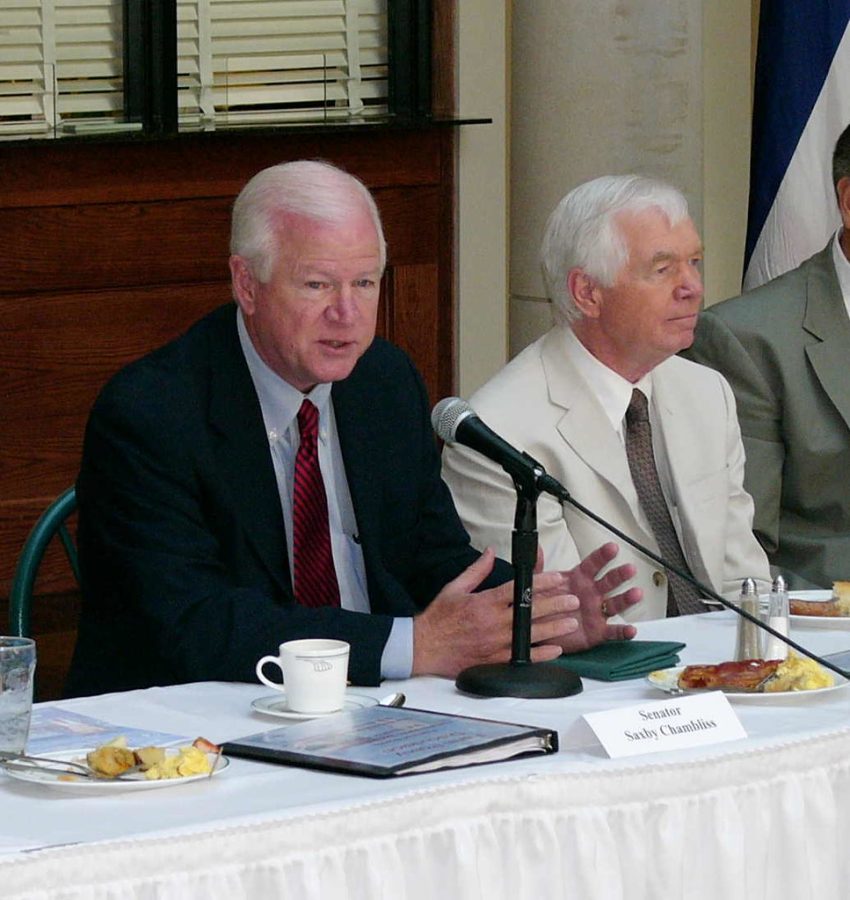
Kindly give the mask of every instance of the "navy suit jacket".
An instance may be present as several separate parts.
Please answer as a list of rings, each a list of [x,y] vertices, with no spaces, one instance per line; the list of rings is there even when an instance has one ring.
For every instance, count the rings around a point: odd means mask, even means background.
[[[308,609],[294,603],[280,501],[260,407],[238,339],[233,303],[206,316],[182,337],[122,370],[108,383],[94,405],[87,428],[81,469],[77,484],[83,603],[78,640],[65,692],[76,695],[202,680],[255,680],[254,663],[287,639],[329,636],[351,642],[349,678],[359,684],[379,684],[381,656],[394,616],[415,616],[452,579],[477,558],[442,480],[424,385],[407,355],[377,338],[347,379],[334,384],[331,395],[365,562],[371,615],[332,608]],[[500,561],[485,587],[510,579],[511,568]]]

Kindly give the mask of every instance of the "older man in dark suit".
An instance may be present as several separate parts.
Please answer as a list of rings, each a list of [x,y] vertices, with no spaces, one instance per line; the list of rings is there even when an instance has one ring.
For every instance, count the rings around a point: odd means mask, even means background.
[[[351,642],[350,679],[363,685],[412,674],[455,675],[467,665],[508,659],[511,651],[511,567],[472,548],[441,478],[423,384],[406,355],[375,336],[379,286],[386,257],[376,204],[360,181],[325,163],[302,161],[264,169],[247,184],[234,204],[230,262],[235,302],[202,319],[184,336],[119,373],[101,393],[89,421],[78,488],[84,606],[68,688],[70,695],[198,680],[254,680],[254,662],[286,639],[329,636]],[[607,623],[606,617],[639,599],[635,591],[607,597],[632,573],[628,565],[594,580],[616,551],[608,544],[569,573],[540,573],[535,583],[532,659],[545,660],[608,638],[631,637],[633,629]]]

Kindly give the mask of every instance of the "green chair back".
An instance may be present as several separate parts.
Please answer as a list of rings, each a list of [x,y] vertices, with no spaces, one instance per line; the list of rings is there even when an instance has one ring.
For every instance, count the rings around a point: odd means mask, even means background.
[[[17,563],[10,595],[9,615],[10,635],[31,637],[31,618],[32,596],[38,572],[46,549],[51,540],[58,535],[78,584],[80,580],[76,547],[67,526],[67,521],[76,508],[75,488],[71,486],[54,500],[42,514],[27,537]]]

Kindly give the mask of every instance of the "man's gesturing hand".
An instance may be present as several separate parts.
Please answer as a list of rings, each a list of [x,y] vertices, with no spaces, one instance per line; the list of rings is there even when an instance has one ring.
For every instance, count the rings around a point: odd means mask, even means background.
[[[579,598],[580,605],[576,618],[579,625],[560,642],[565,652],[576,652],[587,649],[603,641],[629,639],[635,636],[636,630],[633,626],[622,623],[609,624],[608,617],[616,615],[639,602],[643,592],[636,586],[620,593],[613,594],[619,587],[635,575],[635,567],[630,563],[613,568],[600,578],[599,573],[617,554],[620,548],[614,543],[608,542],[590,554],[577,566],[563,574],[566,580],[566,589]]]
[[[478,664],[509,661],[511,653],[513,609],[513,582],[477,593],[471,593],[492,571],[495,556],[489,547],[479,559],[452,581],[448,583],[431,603],[414,621],[413,675],[431,674],[453,678],[465,668]],[[577,598],[568,593],[569,573],[535,573],[533,584],[534,594],[532,606],[531,657],[534,662],[553,659],[560,655],[562,646],[569,634],[579,629],[579,622],[570,615],[580,607]]]

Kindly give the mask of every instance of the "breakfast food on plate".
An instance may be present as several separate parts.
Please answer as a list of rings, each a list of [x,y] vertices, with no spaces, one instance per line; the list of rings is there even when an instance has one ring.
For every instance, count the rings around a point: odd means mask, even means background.
[[[792,615],[827,617],[839,617],[847,614],[842,609],[837,600],[815,601],[804,600],[793,597],[789,599],[789,610]]]
[[[205,738],[199,737],[193,741],[193,746],[206,753],[221,754],[221,747]]]
[[[711,665],[693,665],[684,667],[678,677],[678,687],[684,690],[721,690],[733,692],[764,692],[769,693],[820,689],[833,686],[834,677],[813,660],[790,653],[785,661],[756,659],[728,662]]]
[[[837,603],[841,610],[842,615],[850,616],[850,581],[835,581],[833,584],[833,593],[837,599]]]
[[[134,752],[128,748],[126,738],[119,737],[95,749],[87,754],[86,760],[91,770],[97,774],[112,777],[122,774],[132,768],[137,764]]]
[[[161,761],[143,771],[146,779],[154,780],[186,777],[196,775],[209,774],[212,770],[212,762],[207,754],[193,745],[180,747],[177,753],[172,755],[165,755]]]
[[[834,581],[833,586],[833,598],[825,600],[807,600],[793,596],[789,598],[789,606],[791,615],[822,617],[850,617],[850,581]]]
[[[143,772],[144,771],[155,765],[160,764],[165,757],[165,752],[164,748],[155,746],[149,746],[137,749],[134,752],[137,762]]]
[[[220,754],[219,746],[201,737],[197,738],[192,745],[182,746],[170,752],[161,747],[148,746],[133,750],[128,747],[126,738],[122,736],[96,748],[87,754],[86,761],[93,772],[104,777],[115,777],[133,769],[142,773],[144,778],[151,780],[178,778],[211,773],[216,756]]]
[[[689,690],[700,689],[740,691],[755,691],[768,678],[774,675],[780,664],[779,660],[767,660],[752,659],[727,662],[711,665],[696,665],[686,666],[679,675],[678,683],[680,688]]]
[[[764,686],[764,692],[800,691],[821,689],[833,686],[835,681],[834,676],[812,659],[789,653],[788,657],[778,668],[774,678],[770,679]]]

